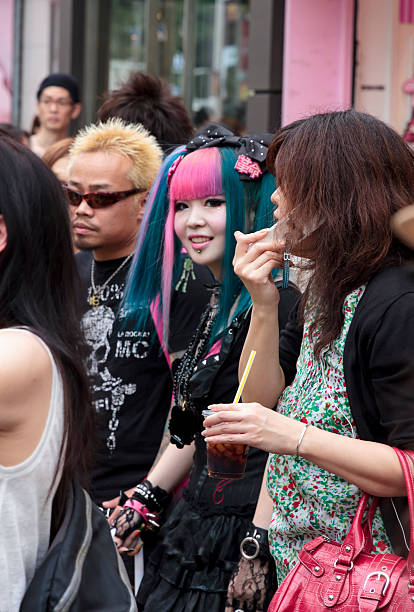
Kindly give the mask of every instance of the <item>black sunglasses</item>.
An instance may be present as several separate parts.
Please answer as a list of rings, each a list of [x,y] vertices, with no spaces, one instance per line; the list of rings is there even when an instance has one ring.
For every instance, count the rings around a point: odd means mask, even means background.
[[[112,205],[132,195],[145,191],[146,190],[136,188],[124,191],[110,192],[95,192],[84,194],[82,194],[70,188],[66,185],[63,185],[64,191],[68,199],[70,205],[78,207],[84,199],[91,208],[96,209],[107,207]]]

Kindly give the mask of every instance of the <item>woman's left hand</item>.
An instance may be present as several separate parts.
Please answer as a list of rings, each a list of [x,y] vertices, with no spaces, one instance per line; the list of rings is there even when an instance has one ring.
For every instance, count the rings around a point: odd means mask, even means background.
[[[118,550],[121,554],[125,552],[132,556],[133,556],[139,552],[140,536],[143,523],[143,520],[141,516],[131,508],[121,508],[119,514],[114,518],[110,517],[109,522],[113,539]]]
[[[217,413],[206,418],[203,424],[206,429],[202,433],[208,443],[221,443],[244,444],[258,448],[267,452],[290,455],[295,455],[297,442],[303,427],[303,423],[275,412],[257,403],[240,403],[236,404],[215,404],[208,407]]]

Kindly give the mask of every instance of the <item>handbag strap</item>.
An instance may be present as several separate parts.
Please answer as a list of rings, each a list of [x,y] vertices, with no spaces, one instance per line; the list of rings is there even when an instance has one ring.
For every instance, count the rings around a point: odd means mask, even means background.
[[[344,586],[348,573],[352,570],[354,561],[362,551],[371,553],[372,543],[372,520],[378,504],[378,498],[371,496],[364,492],[359,502],[356,513],[348,533],[340,548],[338,556],[334,563],[333,571],[323,598],[324,605],[330,609],[336,604]],[[411,465],[414,461],[414,453],[402,451],[394,448],[401,465],[406,485],[408,502],[410,511],[410,549],[407,564],[409,581],[408,586],[408,592],[414,600],[414,523],[412,519],[414,510],[414,479]],[[364,520],[366,509],[371,497],[372,501]],[[377,609],[378,600],[372,610]],[[375,569],[369,575],[378,573]],[[364,597],[365,605],[364,610],[368,609]]]
[[[378,498],[374,497],[364,522],[363,519],[371,496],[364,492],[361,497],[359,504],[350,529],[346,537],[341,546],[340,552],[336,563],[345,567],[350,567],[352,563],[363,550],[369,553],[372,549],[372,522],[374,514],[378,504]],[[412,518],[414,515],[414,479],[411,464],[414,463],[414,451],[402,450],[394,448],[401,465],[406,485],[408,502],[410,511],[410,549],[407,562],[410,574],[410,585],[412,581],[414,589],[414,522]]]
[[[351,568],[353,562],[363,550],[371,553],[372,545],[372,524],[373,516],[378,503],[378,498],[373,498],[365,520],[364,519],[365,513],[371,497],[368,493],[363,492],[350,528],[341,546],[336,563],[339,568],[346,572]]]
[[[409,577],[409,592],[414,593],[414,526],[413,516],[414,512],[414,481],[412,469],[412,465],[414,460],[414,453],[411,451],[404,451],[394,448],[401,465],[406,485],[410,520],[410,548],[407,561],[407,566]]]
[[[363,529],[365,538],[365,542],[364,544],[363,551],[369,554],[371,553],[373,545],[372,530],[372,525],[375,513],[377,509],[379,501],[379,498],[373,496],[370,507],[363,525]]]

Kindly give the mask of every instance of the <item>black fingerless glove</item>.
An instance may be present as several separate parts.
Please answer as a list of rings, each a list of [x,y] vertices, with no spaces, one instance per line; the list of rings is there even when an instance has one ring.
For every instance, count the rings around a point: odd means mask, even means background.
[[[121,512],[114,520],[111,525],[115,530],[113,536],[118,538],[124,540],[135,531],[142,533],[146,531],[156,531],[160,526],[160,517],[169,504],[172,496],[160,487],[156,486],[154,488],[149,480],[145,480],[136,487],[133,494],[125,503]]]

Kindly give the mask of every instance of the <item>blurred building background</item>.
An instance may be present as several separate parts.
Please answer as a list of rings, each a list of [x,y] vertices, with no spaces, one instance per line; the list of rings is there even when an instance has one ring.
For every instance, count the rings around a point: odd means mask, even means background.
[[[273,131],[280,125],[313,112],[353,107],[375,114],[402,133],[411,117],[414,68],[414,0],[0,0],[0,121],[11,121],[28,130],[32,122],[36,89],[44,76],[55,71],[70,72],[79,79],[82,87],[83,109],[78,125],[94,120],[104,92],[115,87],[134,69],[161,76],[169,82],[174,93],[182,98],[198,123],[208,118],[251,131]]]

